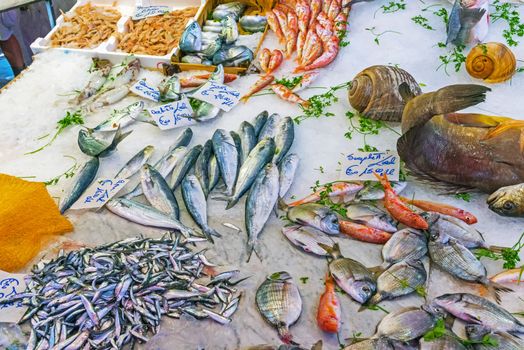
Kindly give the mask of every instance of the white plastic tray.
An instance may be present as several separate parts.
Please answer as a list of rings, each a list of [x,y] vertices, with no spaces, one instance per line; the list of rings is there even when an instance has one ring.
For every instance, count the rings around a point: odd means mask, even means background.
[[[203,3],[199,0],[147,0],[143,1],[129,0],[121,0],[117,1],[111,0],[78,0],[68,13],[73,13],[77,7],[90,3],[96,6],[113,6],[121,12],[122,16],[117,24],[117,32],[125,34],[128,28],[126,24],[130,21],[135,9],[136,5],[141,3],[145,6],[169,6],[171,10],[175,10],[190,7],[201,7]],[[58,47],[53,47],[50,45],[52,36],[64,22],[64,17],[60,16],[56,21],[57,25],[43,38],[37,38],[30,46],[34,54],[47,50],[55,50],[78,53],[93,57],[97,57],[107,59],[112,62],[116,63],[131,54],[118,50],[118,39],[114,36],[110,36],[108,40],[93,48],[87,49],[81,49]],[[153,68],[157,68],[159,63],[169,63],[172,55],[177,53],[179,47],[175,47],[172,51],[163,56],[156,56],[141,54],[134,54],[135,57],[139,58],[143,67]]]

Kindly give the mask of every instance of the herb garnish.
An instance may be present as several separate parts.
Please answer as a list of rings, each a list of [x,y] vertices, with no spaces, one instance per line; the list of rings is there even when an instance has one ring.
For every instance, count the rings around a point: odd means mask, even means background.
[[[300,124],[304,120],[310,118],[319,118],[323,116],[328,117],[334,116],[334,113],[326,111],[326,107],[330,106],[334,103],[338,102],[338,97],[333,93],[338,90],[349,87],[352,82],[347,82],[329,88],[329,90],[325,93],[313,96],[308,99],[309,104],[307,106],[299,105],[303,113],[302,115],[298,116],[293,119],[296,124]]]
[[[430,25],[428,23],[428,19],[425,17],[421,15],[417,15],[417,16],[411,18],[412,21],[417,24],[428,30],[434,30],[434,28]]]
[[[302,82],[303,76],[301,75],[299,76],[297,76],[290,78],[283,77],[283,78],[275,80],[275,84],[280,84],[288,88],[288,89],[292,89],[294,88]]]
[[[77,160],[74,157],[66,155],[64,157],[72,159],[74,162],[74,164],[64,172],[61,174],[49,180],[44,182],[46,184],[45,185],[49,186],[56,185],[59,181],[64,175],[66,179],[74,176],[76,171],[78,168]]]
[[[310,277],[305,276],[304,277],[300,277],[300,281],[304,284],[306,284],[309,278]]]
[[[41,147],[33,151],[25,153],[25,155],[37,153],[54,142],[54,141],[58,136],[60,134],[69,126],[74,125],[80,125],[85,124],[80,110],[78,110],[74,112],[67,111],[66,116],[57,122],[57,129],[58,129],[50,141]]]
[[[400,32],[389,30],[384,31],[380,33],[376,33],[375,31],[376,27],[373,27],[369,28],[365,28],[365,30],[369,31],[374,37],[374,41],[377,45],[381,45],[380,44],[379,38],[383,35],[389,33],[401,34]]]
[[[365,116],[358,115],[358,126],[354,124],[354,120],[357,114],[350,111],[347,111],[345,115],[348,119],[350,124],[349,130],[344,134],[345,137],[351,140],[355,132],[363,135],[364,146],[357,150],[365,152],[370,152],[377,151],[377,148],[368,144],[366,138],[367,135],[378,135],[381,128],[386,128],[392,131],[400,136],[398,132],[392,128],[383,121],[379,120],[375,120]]]
[[[508,29],[503,30],[503,36],[509,46],[517,46],[518,42],[514,38],[515,36],[520,37],[524,37],[524,23],[521,22],[519,13],[516,9],[515,5],[509,3],[505,3],[501,4],[499,0],[495,0],[492,5],[495,7],[495,12],[490,12],[490,18],[492,19],[493,23],[501,19],[507,22],[508,26]]]
[[[405,10],[406,9],[406,5],[405,0],[399,0],[398,2],[392,1],[390,1],[387,5],[383,5],[380,7],[383,11],[383,13],[393,13],[401,10]]]
[[[498,252],[494,252],[490,250],[483,248],[478,249],[474,252],[477,258],[485,257],[491,259],[495,261],[500,260],[504,260],[503,267],[505,269],[511,269],[515,268],[520,259],[519,253],[524,247],[524,243],[523,239],[524,237],[524,233],[522,233],[518,241],[510,248],[503,248]]]
[[[442,18],[442,19],[446,26],[447,24],[448,26],[449,19],[449,15],[446,9],[446,8],[441,7],[438,11],[433,12],[433,14],[437,16]]]
[[[465,45],[457,45],[449,52],[445,55],[438,56],[442,63],[437,69],[437,70],[444,66],[445,73],[449,75],[447,71],[447,66],[453,62],[455,71],[458,72],[461,68],[462,64],[466,61],[466,57],[464,54]],[[440,41],[437,45],[441,48],[445,48],[446,44]]]
[[[471,198],[471,194],[469,193],[457,193],[456,195],[455,193],[455,198],[460,199],[461,199],[466,202],[470,202]]]
[[[324,184],[320,184],[319,180],[317,180],[314,186],[311,187],[314,193],[321,190],[319,194],[320,198],[317,203],[328,207],[342,216],[346,218],[347,210],[345,207],[344,203],[334,203],[330,195],[333,191],[332,186],[333,182]]]
[[[494,347],[498,346],[497,340],[493,338],[487,333],[480,341],[478,341],[463,339],[457,336],[453,333],[447,331],[444,320],[441,318],[439,318],[436,323],[437,324],[422,337],[427,342],[436,340],[446,335],[446,334],[454,338],[459,341],[466,346],[477,344]]]
[[[370,305],[366,305],[366,308],[369,310],[378,311],[382,311],[386,313],[387,314],[389,314],[389,311],[381,306],[379,305],[374,304]]]
[[[342,29],[337,30],[336,34],[339,40],[339,46],[341,47],[345,47],[349,45],[350,43],[351,42],[347,41],[344,40],[346,36],[347,32],[347,28],[348,22],[346,21],[340,21],[335,24],[337,26],[343,26]]]

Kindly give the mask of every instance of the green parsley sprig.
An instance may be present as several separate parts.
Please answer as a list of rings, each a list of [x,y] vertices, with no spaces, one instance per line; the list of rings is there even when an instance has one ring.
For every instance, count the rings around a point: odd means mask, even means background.
[[[384,14],[397,12],[406,9],[406,5],[405,0],[400,0],[398,1],[391,1],[387,4],[381,6],[380,9],[382,9]]]
[[[458,45],[453,47],[453,49],[446,54],[438,57],[442,63],[437,69],[437,70],[444,66],[444,70],[448,76],[449,74],[447,68],[449,64],[453,64],[456,73],[461,70],[462,64],[466,62],[466,57],[464,54],[465,45]],[[441,48],[445,48],[448,46],[444,43],[440,41],[437,45]]]
[[[46,186],[50,186],[55,185],[59,182],[62,177],[69,178],[74,177],[75,173],[79,166],[77,162],[76,158],[66,155],[64,157],[72,159],[74,162],[74,164],[61,174],[56,176],[53,178],[49,180],[44,182]]]
[[[457,193],[456,195],[455,193],[455,198],[460,199],[461,199],[466,202],[470,202],[471,198],[471,194],[469,193]]]
[[[388,129],[393,132],[400,136],[398,132],[389,126],[386,122],[379,120],[375,120],[365,116],[359,115],[348,110],[345,114],[350,124],[349,130],[344,134],[345,137],[351,140],[355,133],[361,134],[363,137],[364,146],[357,150],[365,152],[370,152],[377,151],[377,148],[368,144],[366,138],[369,135],[378,135],[380,130],[384,128]],[[358,125],[355,124],[355,120],[358,116]]]
[[[388,33],[402,34],[399,32],[391,30],[387,30],[379,33],[375,32],[376,27],[371,27],[369,28],[365,28],[365,30],[370,32],[374,37],[374,39],[373,41],[378,45],[380,45],[380,41],[379,38],[384,35]]]
[[[330,195],[333,191],[332,186],[333,182],[324,184],[320,184],[318,179],[312,187],[313,192],[316,192],[322,189],[319,194],[320,198],[317,203],[328,207],[332,210],[336,212],[341,216],[346,217],[347,211],[345,207],[344,203],[335,203],[332,199]]]
[[[277,84],[280,84],[288,88],[288,89],[292,89],[302,82],[303,78],[302,74],[298,76],[296,76],[289,78],[284,77],[280,79],[275,80],[276,85]]]
[[[501,4],[499,0],[495,0],[492,5],[495,7],[495,11],[490,13],[490,17],[493,23],[499,20],[503,20],[507,23],[508,27],[507,29],[503,30],[503,36],[509,46],[517,46],[519,42],[515,40],[515,37],[524,37],[524,23],[521,22],[519,13],[516,9],[516,6],[510,3],[502,3]]]
[[[411,20],[415,23],[428,30],[436,30],[430,25],[428,24],[429,20],[425,17],[421,15],[418,15],[411,18]]]
[[[51,140],[41,147],[33,151],[25,153],[25,155],[37,153],[53,143],[56,138],[68,127],[74,125],[84,125],[84,120],[80,110],[73,112],[67,111],[66,116],[57,122],[57,130],[51,139]]]
[[[500,260],[504,260],[503,267],[505,269],[511,269],[515,268],[520,261],[520,252],[524,247],[524,234],[523,232],[518,241],[510,248],[501,248],[500,252],[496,252],[483,248],[475,250],[475,254],[478,258],[485,257],[495,261]]]
[[[298,116],[293,119],[296,124],[300,124],[304,120],[311,118],[330,117],[334,116],[334,113],[327,111],[327,107],[329,107],[335,103],[338,102],[338,98],[335,94],[335,92],[341,89],[350,87],[351,82],[347,82],[342,84],[330,87],[327,92],[313,96],[308,99],[309,104],[307,106],[299,105],[301,109],[303,114]]]
[[[450,336],[461,342],[464,346],[477,345],[483,345],[491,347],[497,347],[499,342],[488,334],[487,334],[479,341],[463,339],[457,336],[453,333],[447,330],[443,319],[439,318],[436,322],[435,326],[424,335],[423,339],[428,342],[436,340],[445,336],[446,335]]]

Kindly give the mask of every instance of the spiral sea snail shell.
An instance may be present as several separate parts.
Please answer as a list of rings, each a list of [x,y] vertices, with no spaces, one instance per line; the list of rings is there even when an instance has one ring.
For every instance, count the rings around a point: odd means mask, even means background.
[[[512,77],[516,70],[516,58],[510,49],[505,44],[494,42],[490,42],[488,43],[480,44],[472,48],[466,59],[466,68],[469,75],[475,78],[483,80],[488,83],[496,83],[506,81]]]
[[[349,101],[352,107],[363,115],[372,119],[397,122],[401,121],[403,111],[405,103],[399,92],[399,86],[403,83],[407,83],[411,92],[415,96],[421,94],[421,90],[419,85],[411,75],[403,69],[393,66],[375,65],[367,68],[357,74],[351,83],[351,87],[348,93]]]

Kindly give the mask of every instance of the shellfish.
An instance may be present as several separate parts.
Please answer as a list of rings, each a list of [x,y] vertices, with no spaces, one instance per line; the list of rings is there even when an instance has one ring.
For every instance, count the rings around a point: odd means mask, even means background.
[[[488,42],[490,43],[480,44],[472,48],[466,59],[466,69],[469,75],[475,78],[484,80],[487,83],[497,83],[505,81],[511,78],[516,71],[516,59],[512,51],[504,44],[496,42]]]
[[[398,88],[402,83],[406,83],[412,95],[416,96],[422,93],[419,85],[413,77],[406,71],[400,68],[392,66],[377,65],[369,67],[358,73],[352,81],[348,96],[351,106],[363,115],[372,119],[398,122],[402,119],[402,114],[405,104],[399,92]]]

